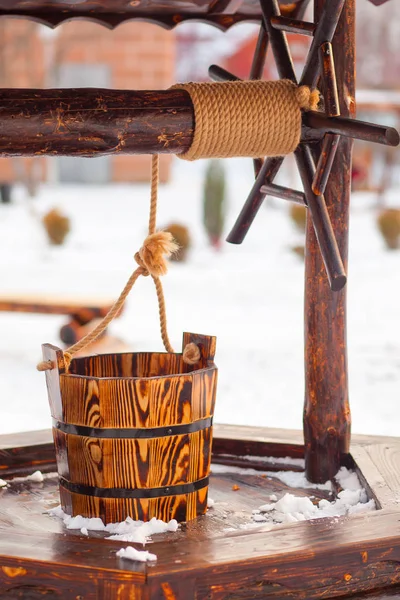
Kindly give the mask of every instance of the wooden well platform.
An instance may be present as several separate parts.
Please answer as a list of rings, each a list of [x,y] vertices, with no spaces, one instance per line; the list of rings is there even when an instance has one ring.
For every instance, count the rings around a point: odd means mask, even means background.
[[[60,521],[47,515],[45,511],[59,503],[57,476],[48,476],[43,483],[15,482],[0,492],[0,598],[62,598],[66,600],[125,600],[160,599],[234,600],[274,598],[310,599],[315,598],[400,598],[400,439],[354,436],[351,453],[342,459],[345,465],[356,469],[370,497],[376,500],[378,510],[353,516],[328,518],[275,526],[253,524],[250,511],[267,502],[271,493],[280,497],[286,492],[320,498],[328,496],[326,491],[287,488],[280,480],[248,472],[215,473],[211,476],[210,493],[216,504],[205,516],[183,526],[179,532],[156,536],[146,548],[158,556],[157,563],[152,565],[118,559],[115,552],[128,543],[103,540],[103,534],[91,532],[89,537],[66,529]],[[304,452],[300,432],[244,427],[216,426],[213,457],[214,463],[261,468],[265,471],[300,469],[295,466],[259,459],[267,456],[301,458]],[[28,474],[39,469],[45,474],[56,471],[54,451],[50,431],[0,436],[0,477],[7,479]]]

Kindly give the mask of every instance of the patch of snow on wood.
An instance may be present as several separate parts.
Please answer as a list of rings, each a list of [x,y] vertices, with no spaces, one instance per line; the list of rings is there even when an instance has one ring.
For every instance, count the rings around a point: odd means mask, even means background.
[[[261,456],[246,455],[237,457],[244,460],[252,461],[263,462],[275,464],[281,464],[297,466],[305,468],[305,460],[302,458],[282,457],[265,456]]]
[[[308,488],[330,491],[332,491],[332,485],[330,481],[320,484],[315,484],[308,481],[304,472],[284,471],[279,471],[277,472],[267,472],[266,474],[270,477],[278,479],[284,483],[289,487],[295,488],[310,489]]]
[[[157,556],[146,551],[140,551],[136,549],[131,546],[129,546],[121,549],[116,553],[118,557],[128,559],[128,560],[144,562],[151,561],[157,561]]]
[[[376,510],[375,500],[368,500],[367,494],[365,490],[361,485],[357,475],[354,471],[350,471],[343,466],[338,473],[336,479],[340,485],[346,484],[348,487],[339,492],[336,499],[332,501],[324,499],[320,500],[318,505],[313,504],[310,498],[296,496],[287,492],[280,500],[273,504],[264,504],[258,508],[259,513],[254,511],[252,516],[253,522],[261,522],[262,520],[276,524],[289,523],[326,517],[332,517],[341,516],[374,510]]]
[[[0,488],[2,488],[7,487],[8,483],[8,482],[2,479],[0,479]]]
[[[44,477],[41,471],[37,470],[32,474],[27,477],[27,481],[29,481],[37,483],[41,483],[44,481]]]
[[[286,471],[276,471],[278,472],[255,470],[257,469],[242,467],[230,466],[212,463],[211,468],[211,473],[216,474],[232,473],[263,476],[277,479],[283,482],[289,487],[307,489],[309,488],[323,490],[332,491],[332,485],[330,481],[328,481],[322,484],[314,484],[309,482],[306,477],[304,472]]]
[[[26,482],[41,483],[45,481],[43,480],[58,478],[58,473],[50,473],[44,474],[38,470],[33,473],[27,476],[21,477],[15,477],[11,479],[8,483],[19,483]]]
[[[61,505],[49,510],[48,515],[57,517],[62,520],[67,529],[72,530],[79,530],[86,535],[82,530],[91,531],[103,531],[113,534],[106,539],[137,543],[144,545],[150,540],[152,535],[168,532],[176,532],[179,527],[178,523],[174,518],[167,523],[154,517],[149,522],[135,521],[129,517],[124,521],[119,523],[113,523],[105,525],[100,518],[87,518],[80,516],[71,517],[62,510]]]

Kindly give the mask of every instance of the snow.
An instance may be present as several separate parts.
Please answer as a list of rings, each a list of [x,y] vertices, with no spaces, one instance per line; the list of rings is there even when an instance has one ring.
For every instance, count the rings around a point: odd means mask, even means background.
[[[128,560],[144,562],[151,561],[157,561],[157,556],[146,551],[139,551],[131,546],[127,546],[129,547],[123,548],[116,553],[118,557],[128,559]]]
[[[136,521],[129,517],[124,521],[119,523],[112,523],[105,525],[101,518],[87,518],[79,515],[74,517],[67,514],[62,510],[61,505],[49,510],[48,514],[62,520],[67,529],[72,530],[81,530],[81,534],[88,535],[88,531],[102,531],[110,534],[107,539],[134,543],[138,543],[144,545],[150,540],[152,535],[169,532],[176,532],[180,526],[174,518],[167,523],[154,517],[149,522]]]
[[[298,238],[288,217],[288,204],[279,200],[269,201],[260,211],[244,243],[238,246],[225,244],[219,254],[208,247],[202,227],[201,206],[202,180],[205,162],[191,163],[175,160],[172,183],[160,187],[159,226],[176,220],[189,226],[193,239],[193,246],[187,264],[173,264],[163,281],[167,305],[170,338],[178,351],[183,330],[216,335],[219,377],[215,422],[301,429],[304,391],[303,360],[303,264],[289,248]],[[71,186],[43,186],[37,199],[27,200],[22,189],[17,191],[16,201],[10,205],[0,205],[0,277],[3,293],[9,293],[117,297],[135,266],[133,256],[146,235],[149,189],[147,185]],[[375,226],[374,195],[353,194],[351,213],[348,296],[348,323],[350,400],[353,433],[398,435],[398,390],[400,386],[400,320],[398,316],[398,298],[400,287],[400,252],[387,252]],[[2,414],[0,434],[51,427],[44,374],[35,370],[43,341],[59,345],[58,332],[66,317],[16,313],[0,313],[0,392]],[[155,291],[149,278],[142,278],[134,287],[124,312],[110,327],[110,333],[123,339],[132,350],[161,350]],[[251,187],[252,161],[236,159],[226,162],[229,197],[229,208],[226,230],[232,225]],[[72,220],[72,232],[64,247],[51,247],[47,244],[39,218],[51,206],[59,206]],[[297,185],[288,171],[278,182],[285,185]],[[397,190],[387,195],[388,204],[397,204]]]
[[[18,483],[25,482],[42,483],[45,479],[49,479],[58,478],[58,473],[50,473],[44,474],[38,470],[33,473],[27,476],[23,477],[15,477],[9,480],[7,483]]]
[[[49,515],[62,519],[67,529],[73,530],[84,529],[92,531],[104,531],[106,528],[103,522],[100,518],[86,518],[81,516],[77,516],[73,517],[67,514],[62,510],[61,505],[51,509],[48,512]]]
[[[267,472],[267,475],[278,479],[290,487],[307,489],[308,488],[331,491],[332,486],[330,481],[320,484],[310,483],[307,479],[304,472],[284,471],[280,471],[278,472]]]
[[[40,483],[44,481],[44,477],[42,473],[38,470],[32,474],[26,477],[26,480],[29,481],[37,483]]]
[[[263,522],[275,524],[290,523],[327,517],[334,517],[376,510],[375,500],[368,500],[366,492],[362,487],[355,472],[342,467],[339,471],[335,478],[340,484],[347,483],[350,487],[339,492],[337,498],[331,501],[324,499],[320,500],[316,506],[309,497],[299,496],[290,493],[286,493],[278,500],[273,504],[263,504],[253,511],[252,518],[253,522],[258,523]]]
[[[265,522],[267,521],[266,517],[260,514],[253,514],[252,518],[254,522]]]
[[[252,468],[240,467],[212,463],[211,468],[211,472],[217,474],[232,473],[265,476],[278,479],[290,487],[307,489],[310,488],[331,491],[332,487],[330,480],[322,484],[318,484],[310,483],[307,479],[304,472],[284,471],[267,471],[257,470]]]
[[[303,469],[305,466],[305,462],[303,458],[281,457],[266,456],[244,455],[244,456],[234,457],[244,460],[262,462],[278,464],[282,464],[302,467]],[[232,457],[232,455],[226,454],[221,454],[220,457]]]
[[[0,488],[6,487],[8,484],[8,482],[2,479],[0,479]]]
[[[360,489],[360,483],[357,474],[353,471],[351,471],[344,467],[341,467],[335,477],[338,482],[342,488],[350,490],[356,490]]]
[[[207,508],[212,508],[214,506],[215,502],[212,498],[208,497],[207,502]]]
[[[135,521],[128,517],[125,522],[121,523],[107,525],[105,529],[108,532],[112,534],[108,539],[139,543],[145,545],[152,535],[168,532],[176,532],[179,526],[177,521],[173,519],[167,523],[154,517],[149,522]]]

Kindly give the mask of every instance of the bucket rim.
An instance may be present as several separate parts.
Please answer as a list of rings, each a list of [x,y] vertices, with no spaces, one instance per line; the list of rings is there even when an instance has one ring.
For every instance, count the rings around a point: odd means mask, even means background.
[[[205,372],[218,371],[218,367],[213,362],[211,365],[185,373],[182,372],[144,377],[134,376],[117,376],[103,377],[87,375],[83,375],[72,373],[59,373],[60,377],[76,378],[94,381],[111,381],[115,380],[122,381],[147,381],[165,379],[180,378],[185,376],[190,377],[195,374],[200,374]]]

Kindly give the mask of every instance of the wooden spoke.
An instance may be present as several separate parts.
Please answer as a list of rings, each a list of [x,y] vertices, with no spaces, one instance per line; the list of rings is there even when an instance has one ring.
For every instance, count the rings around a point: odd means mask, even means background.
[[[288,79],[292,81],[297,82],[292,59],[290,53],[289,48],[285,34],[283,32],[276,29],[271,25],[271,17],[280,16],[279,6],[277,0],[260,0],[264,23],[269,36],[271,46],[274,56],[275,61],[279,74],[282,79]]]
[[[340,111],[332,46],[331,42],[324,42],[320,48],[320,69],[322,74],[324,95],[325,111],[328,116],[336,116],[340,115]],[[322,195],[325,190],[339,143],[340,136],[336,134],[325,134],[312,185],[313,192],[317,195]]]
[[[268,46],[268,35],[265,28],[262,22],[260,29],[256,47],[254,55],[250,72],[250,80],[256,80],[261,79],[264,69],[267,54]],[[254,158],[253,163],[255,176],[256,178],[262,166],[263,162],[263,158]]]
[[[264,194],[277,197],[286,200],[292,201],[300,205],[307,206],[307,201],[304,193],[299,191],[271,183],[266,183],[261,187],[260,192]]]
[[[217,65],[211,65],[208,70],[209,75],[212,80],[222,82],[229,81],[237,81],[239,78],[234,75],[225,69]]]
[[[290,33],[303,34],[303,35],[312,36],[314,35],[315,28],[315,24],[313,23],[281,16],[275,16],[270,19],[272,27],[276,29]]]
[[[280,168],[284,159],[281,157],[270,157],[265,160],[249,195],[232,229],[227,238],[228,242],[236,244],[242,243],[264,200],[266,194],[261,192],[261,188],[264,183],[272,181],[276,175]]]
[[[321,151],[312,184],[313,193],[319,196],[323,195],[327,184],[340,139],[340,135],[327,133],[325,136],[322,145]]]
[[[254,80],[261,79],[263,72],[265,64],[268,47],[268,36],[263,23],[260,28],[259,34],[255,51],[250,72],[250,80]]]
[[[325,3],[323,12],[314,33],[313,41],[308,55],[306,61],[300,81],[300,85],[307,85],[313,88],[316,84],[319,73],[318,69],[319,55],[319,47],[325,42],[331,42],[336,29],[337,24],[339,20],[345,0],[330,0]]]
[[[338,95],[336,78],[332,45],[330,42],[325,42],[320,47],[319,55],[320,59],[320,65],[323,82],[323,90],[326,114],[330,116],[336,116],[340,115],[339,100]]]
[[[312,221],[332,291],[338,291],[342,289],[346,283],[346,275],[326,205],[323,196],[316,196],[312,190],[312,184],[315,169],[310,149],[305,145],[300,145],[295,152],[296,161],[298,166],[303,185],[308,206],[312,216]]]
[[[303,123],[308,127],[326,133],[333,133],[356,139],[382,144],[388,146],[397,146],[399,143],[399,135],[396,129],[382,125],[376,125],[350,118],[344,117],[330,117],[318,112],[306,112],[303,117]]]

